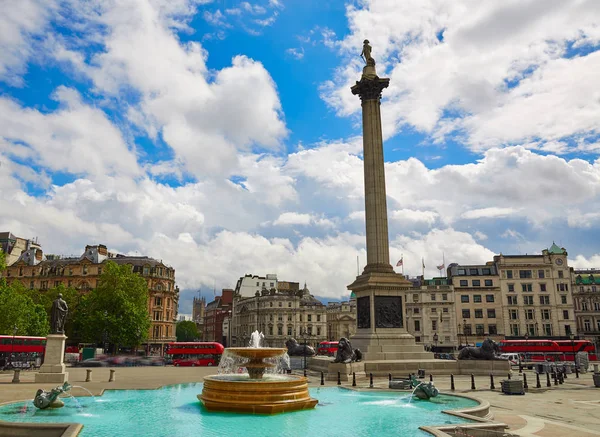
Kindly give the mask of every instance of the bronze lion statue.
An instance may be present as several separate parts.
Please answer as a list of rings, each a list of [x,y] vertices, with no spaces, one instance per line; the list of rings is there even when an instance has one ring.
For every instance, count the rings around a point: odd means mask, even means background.
[[[482,343],[481,347],[466,347],[460,350],[458,357],[459,360],[471,359],[478,360],[492,360],[496,358],[496,354],[499,353],[499,348],[498,344],[491,339],[487,338]]]
[[[293,338],[289,338],[285,343],[288,350],[288,356],[315,356],[315,350],[311,346],[305,345],[301,345]]]
[[[353,349],[350,342],[347,338],[343,337],[339,341],[336,356],[333,362],[336,363],[349,363],[362,360],[362,352],[358,349]]]

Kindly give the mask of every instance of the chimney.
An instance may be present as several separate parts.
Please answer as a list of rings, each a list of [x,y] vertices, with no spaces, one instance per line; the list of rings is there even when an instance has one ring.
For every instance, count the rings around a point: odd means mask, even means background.
[[[36,249],[35,254],[35,259],[38,261],[42,261],[43,255],[43,251],[40,249]]]

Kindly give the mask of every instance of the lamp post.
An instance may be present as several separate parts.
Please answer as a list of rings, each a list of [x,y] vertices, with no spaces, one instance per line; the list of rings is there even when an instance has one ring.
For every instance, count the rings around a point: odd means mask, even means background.
[[[437,346],[439,337],[438,336],[437,332],[435,332],[433,336],[433,340],[435,345],[435,351],[433,352],[437,352]]]
[[[574,340],[574,335],[571,331],[570,335],[570,339],[572,344],[572,349],[573,357],[575,368],[576,378],[579,378],[579,374],[577,362],[575,353]]]
[[[466,326],[466,319],[463,319],[463,332],[465,339],[465,345],[468,346],[468,339],[466,331],[467,331]]]

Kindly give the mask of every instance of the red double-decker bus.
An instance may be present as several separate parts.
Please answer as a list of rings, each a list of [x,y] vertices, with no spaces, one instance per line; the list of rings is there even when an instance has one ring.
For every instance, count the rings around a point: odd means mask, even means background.
[[[34,363],[41,364],[45,352],[46,342],[46,337],[20,336],[0,335],[0,366],[3,367],[10,364],[15,365],[18,363],[20,365]]]
[[[523,359],[530,361],[574,361],[574,353],[581,352],[587,352],[590,361],[596,361],[597,357],[594,345],[589,340],[559,340],[537,339],[529,340],[502,340],[499,344],[500,351],[503,353],[518,353],[522,355]]]
[[[165,352],[167,356],[171,358],[174,366],[214,366],[218,365],[220,358],[224,351],[223,345],[216,342],[174,342],[168,344]]]

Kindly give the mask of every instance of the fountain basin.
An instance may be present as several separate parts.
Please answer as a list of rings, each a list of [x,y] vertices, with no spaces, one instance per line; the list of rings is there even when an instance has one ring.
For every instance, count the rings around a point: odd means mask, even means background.
[[[242,379],[226,376],[216,375],[205,377],[202,393],[197,396],[207,410],[212,411],[260,414],[273,414],[314,408],[319,401],[311,398],[308,391],[308,382],[306,377],[288,375],[277,378],[261,379]]]

